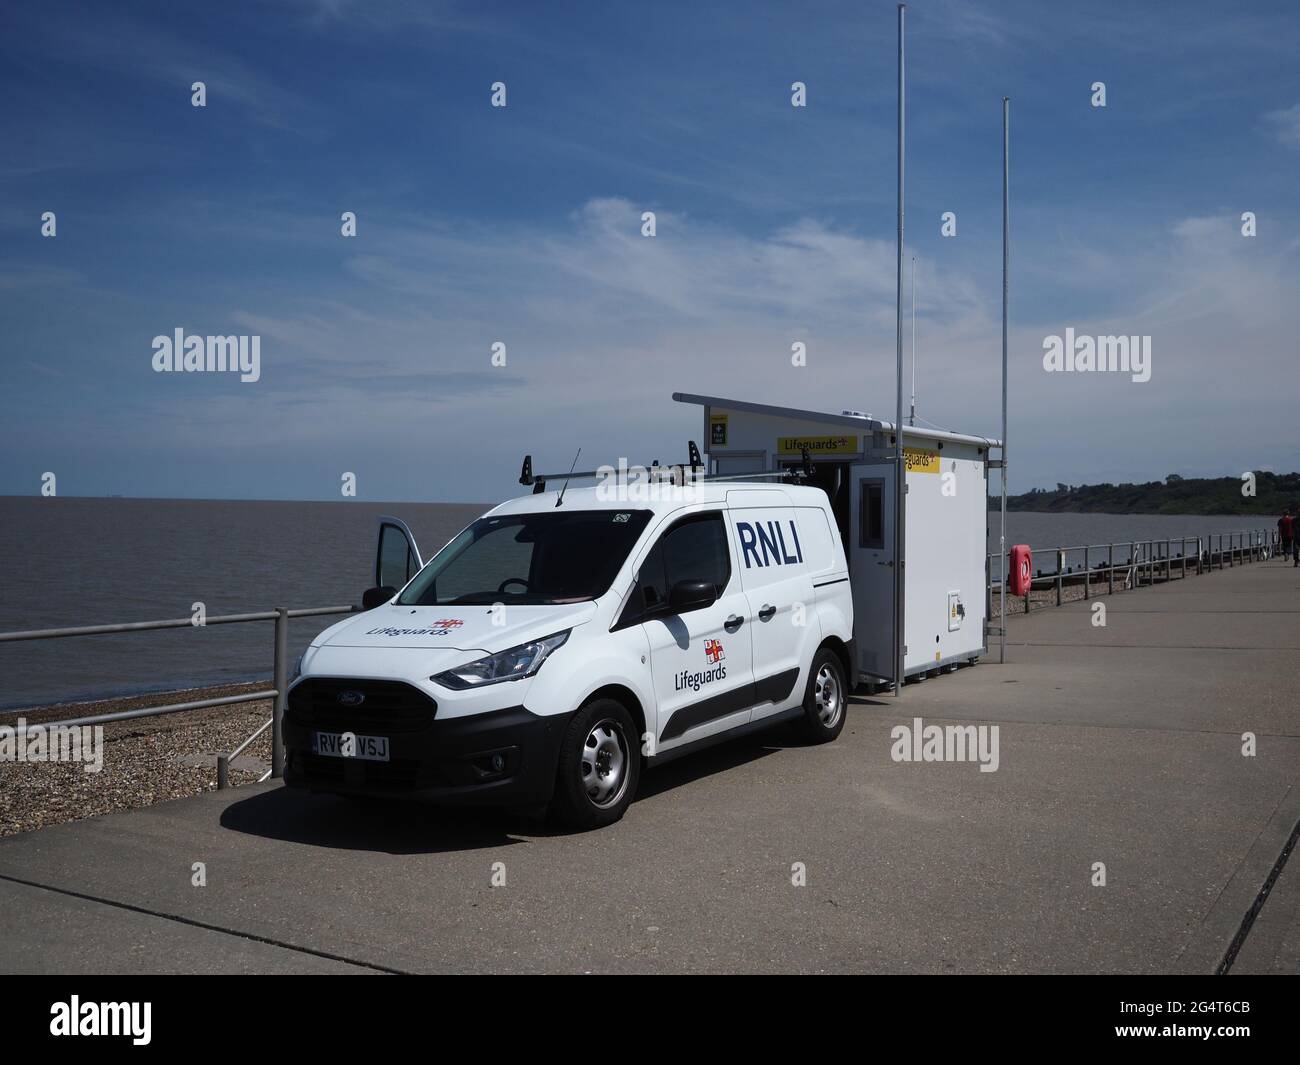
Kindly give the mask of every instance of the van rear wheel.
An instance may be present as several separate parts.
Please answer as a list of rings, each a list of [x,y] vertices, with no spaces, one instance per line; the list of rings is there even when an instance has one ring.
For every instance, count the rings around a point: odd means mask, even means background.
[[[842,664],[836,654],[828,648],[822,648],[814,658],[804,702],[804,717],[801,722],[803,734],[808,741],[814,743],[825,743],[835,740],[843,729],[846,716],[848,692]]]
[[[584,830],[606,826],[620,820],[636,793],[641,765],[640,741],[631,715],[621,703],[611,699],[597,699],[582,707],[570,722],[561,745],[552,810],[558,820],[571,827]]]

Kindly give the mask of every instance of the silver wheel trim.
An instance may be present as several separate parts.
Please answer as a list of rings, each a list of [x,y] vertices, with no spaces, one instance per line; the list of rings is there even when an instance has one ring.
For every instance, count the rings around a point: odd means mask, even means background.
[[[813,695],[819,722],[826,728],[835,728],[843,712],[843,700],[837,674],[828,662],[822,666],[815,679]]]
[[[593,726],[585,740],[580,767],[583,788],[590,802],[596,807],[605,808],[616,804],[626,791],[628,780],[629,756],[626,739],[621,726],[611,719],[603,719]]]

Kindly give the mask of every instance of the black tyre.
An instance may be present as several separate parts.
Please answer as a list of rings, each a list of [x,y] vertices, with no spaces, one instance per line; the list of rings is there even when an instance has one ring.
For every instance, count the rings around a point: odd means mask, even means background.
[[[846,716],[848,692],[843,666],[838,656],[828,648],[821,648],[814,658],[804,699],[804,717],[800,722],[802,734],[811,743],[825,743],[835,740],[843,729]]]
[[[620,820],[636,793],[641,767],[640,738],[631,714],[621,703],[610,699],[597,699],[580,708],[568,725],[560,750],[552,811],[556,819],[570,827],[584,830],[606,826]]]

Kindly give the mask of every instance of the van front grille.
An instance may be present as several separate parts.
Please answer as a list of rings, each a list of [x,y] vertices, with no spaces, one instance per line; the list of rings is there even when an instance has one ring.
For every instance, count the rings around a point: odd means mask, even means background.
[[[287,713],[294,724],[319,730],[348,731],[361,735],[416,732],[428,728],[436,716],[436,702],[420,690],[404,682],[326,678],[310,678],[301,683],[289,693]]]

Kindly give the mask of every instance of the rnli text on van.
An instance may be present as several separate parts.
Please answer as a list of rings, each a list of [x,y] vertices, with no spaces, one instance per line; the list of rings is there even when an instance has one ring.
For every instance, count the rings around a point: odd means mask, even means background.
[[[787,550],[780,522],[769,521],[765,523],[736,522],[736,526],[740,539],[745,566],[750,569],[752,556],[754,566],[794,564],[804,561],[794,521],[786,521],[795,551],[793,555]],[[760,546],[763,558],[759,557]]]

